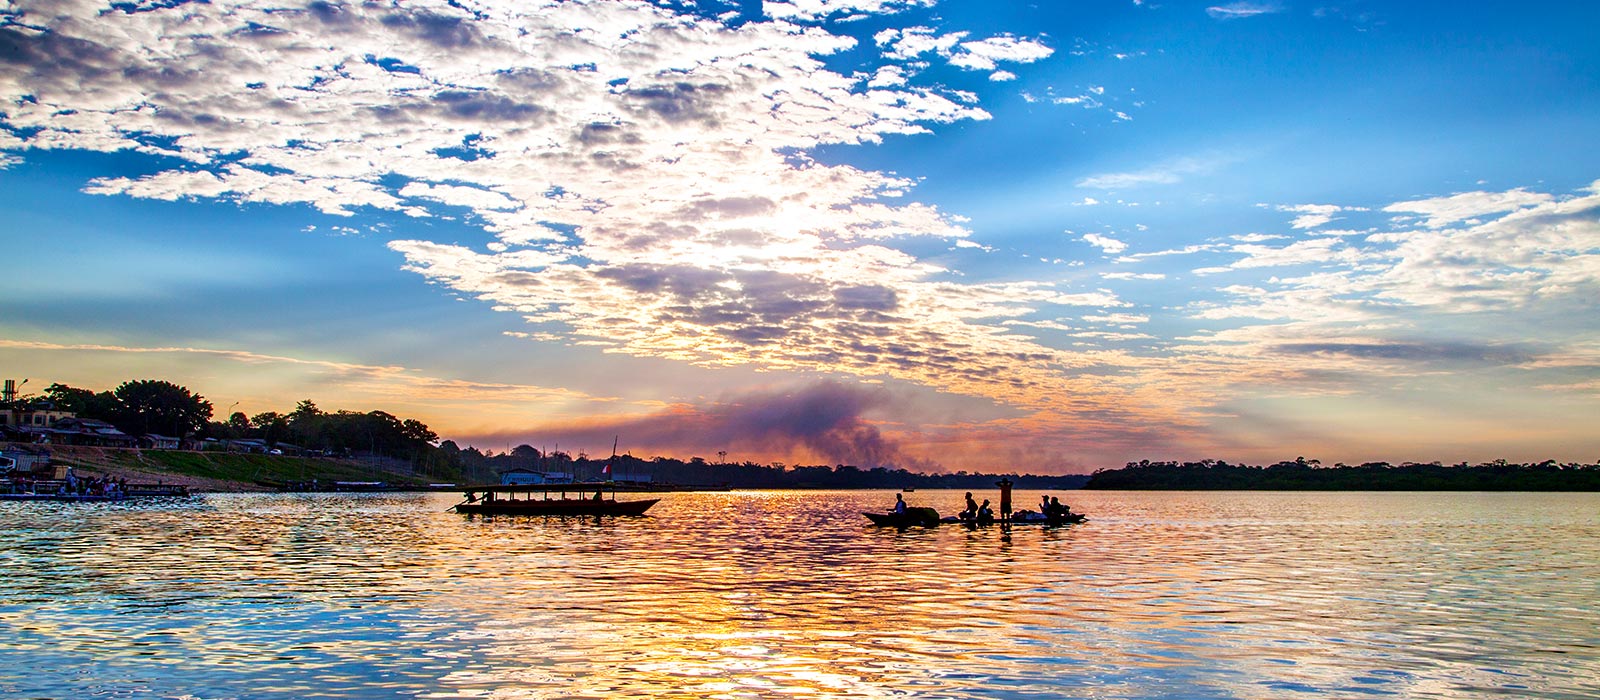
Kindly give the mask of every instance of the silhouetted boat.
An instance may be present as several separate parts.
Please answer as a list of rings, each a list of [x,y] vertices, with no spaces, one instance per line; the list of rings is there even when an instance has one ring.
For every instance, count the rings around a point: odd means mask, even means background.
[[[647,499],[620,501],[616,499],[614,486],[606,484],[569,483],[548,485],[499,485],[468,487],[465,492],[467,500],[454,506],[455,511],[462,514],[491,515],[589,516],[641,516],[661,499]],[[593,496],[567,497],[574,492],[581,494],[593,492]],[[608,487],[612,490],[609,498],[604,495]]]
[[[861,513],[874,524],[881,526],[904,527],[919,526],[928,527],[937,526],[941,522],[937,511],[932,508],[920,507],[910,507],[903,513],[890,512],[886,513],[866,512]]]

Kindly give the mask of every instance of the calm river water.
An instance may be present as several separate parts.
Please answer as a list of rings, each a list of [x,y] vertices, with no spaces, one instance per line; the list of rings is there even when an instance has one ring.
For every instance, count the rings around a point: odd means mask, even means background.
[[[858,514],[892,504],[892,492],[737,492],[666,495],[646,519],[469,519],[446,512],[455,495],[207,495],[186,503],[83,505],[0,503],[0,698],[568,698],[609,697],[1250,698],[1395,696],[1403,698],[1600,698],[1600,494],[1066,492],[1062,496],[1092,521],[1069,527],[878,529]],[[956,512],[960,492],[908,493],[910,503]],[[1019,491],[1018,503],[1032,506],[1039,494]]]

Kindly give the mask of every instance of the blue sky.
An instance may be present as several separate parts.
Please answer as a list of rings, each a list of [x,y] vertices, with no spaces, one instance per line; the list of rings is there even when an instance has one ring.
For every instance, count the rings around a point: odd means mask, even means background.
[[[219,412],[285,410],[306,397],[329,409],[382,410],[421,419],[447,438],[493,450],[525,442],[601,451],[614,435],[633,453],[772,461],[1074,472],[1140,459],[1595,460],[1600,399],[1600,52],[1591,40],[1600,12],[1587,4],[1159,2],[1005,3],[857,0],[685,5],[640,2],[122,3],[0,1],[0,242],[12,263],[0,281],[0,372],[9,377],[105,389],[132,378],[168,378],[209,396]]]

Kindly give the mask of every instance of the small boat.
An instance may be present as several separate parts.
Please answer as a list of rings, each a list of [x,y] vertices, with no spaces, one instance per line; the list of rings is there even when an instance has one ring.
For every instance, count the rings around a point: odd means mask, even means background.
[[[1055,526],[1060,525],[1081,523],[1087,520],[1086,516],[1081,513],[1069,512],[1052,517],[1041,513],[1029,510],[1022,510],[1013,514],[1009,522],[1017,525],[1034,524]]]
[[[861,513],[875,525],[898,527],[902,528],[914,526],[931,527],[940,524],[940,517],[935,509],[923,507],[906,508],[904,513],[886,512],[888,513],[868,512]]]
[[[456,513],[471,515],[604,516],[641,516],[661,499],[647,499],[620,501],[615,498],[614,484],[595,484],[570,483],[546,485],[500,485],[469,487],[465,490],[466,500],[453,507]],[[581,494],[575,498],[569,498],[568,493]],[[611,488],[610,496],[606,497],[606,488]],[[592,492],[593,496],[580,495]]]

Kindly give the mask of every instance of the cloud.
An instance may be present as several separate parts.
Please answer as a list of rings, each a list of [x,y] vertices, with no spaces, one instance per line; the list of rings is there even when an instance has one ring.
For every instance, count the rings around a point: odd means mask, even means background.
[[[1125,242],[1111,238],[1111,237],[1093,233],[1088,233],[1081,237],[1083,241],[1099,248],[1106,254],[1117,254],[1126,250],[1128,246]]]
[[[1425,363],[1430,362],[1460,362],[1519,365],[1530,361],[1533,356],[1520,348],[1456,342],[1419,343],[1415,342],[1316,342],[1312,343],[1290,343],[1274,346],[1276,351],[1298,355],[1343,355],[1357,358]]]
[[[1476,218],[1545,204],[1554,200],[1550,194],[1530,192],[1520,187],[1506,192],[1467,192],[1444,197],[1416,200],[1391,204],[1382,208],[1385,212],[1415,215],[1425,219],[1423,223],[1430,228],[1439,228]]]
[[[1319,227],[1338,219],[1335,215],[1342,212],[1368,211],[1360,207],[1345,207],[1334,205],[1303,204],[1301,205],[1280,205],[1276,208],[1280,211],[1302,214],[1291,221],[1291,227],[1297,229],[1307,229]]]
[[[1101,273],[1102,279],[1115,280],[1159,280],[1166,279],[1168,275],[1161,273],[1142,273],[1120,272]]]
[[[1034,39],[1025,39],[1006,35],[981,40],[961,42],[950,59],[952,65],[973,70],[996,70],[999,62],[1022,63],[1031,63],[1048,57],[1053,54],[1053,49]]]
[[[1055,50],[1039,40],[1004,34],[977,40],[968,40],[969,32],[954,32],[940,35],[934,28],[917,26],[900,29],[885,29],[874,35],[875,43],[886,50],[885,57],[891,60],[918,61],[929,55],[941,57],[951,65],[968,70],[994,71],[990,80],[1000,81],[1014,79],[1015,75],[1007,71],[998,71],[1000,63],[1028,64],[1041,60],[1053,54]]]
[[[1089,176],[1081,179],[1074,184],[1079,187],[1108,190],[1126,189],[1154,185],[1175,184],[1182,181],[1184,176],[1209,172],[1219,165],[1220,161],[1214,158],[1180,158],[1143,170],[1118,173],[1107,173]]]
[[[1212,6],[1206,9],[1207,14],[1216,19],[1227,20],[1246,18],[1282,12],[1282,8],[1275,4],[1251,2],[1234,2],[1226,5]]]
[[[959,220],[930,205],[903,200],[913,181],[884,173],[816,163],[804,154],[817,145],[858,143],[925,131],[927,125],[988,118],[969,94],[911,85],[907,72],[885,69],[868,78],[834,74],[819,61],[856,43],[805,21],[850,12],[893,12],[918,2],[772,2],[766,10],[783,21],[724,24],[644,2],[617,1],[465,8],[450,5],[192,4],[128,13],[68,5],[47,13],[24,9],[3,32],[17,50],[1,54],[0,119],[25,149],[139,150],[184,163],[145,176],[95,178],[87,192],[174,200],[209,198],[277,204],[305,203],[335,216],[380,209],[422,217],[465,206],[496,240],[480,247],[402,238],[389,243],[410,270],[520,320],[529,338],[555,334],[608,351],[715,366],[748,365],[771,370],[846,372],[872,378],[892,377],[1025,404],[1044,402],[1062,352],[1009,333],[998,322],[1050,306],[1122,303],[1106,292],[1035,283],[963,284],[947,281],[946,270],[889,246],[902,238],[942,239],[960,247],[968,233]],[[880,34],[879,41],[901,59],[940,54],[971,68],[1039,60],[1052,51],[1038,40],[1006,35],[986,39],[912,26]]]

